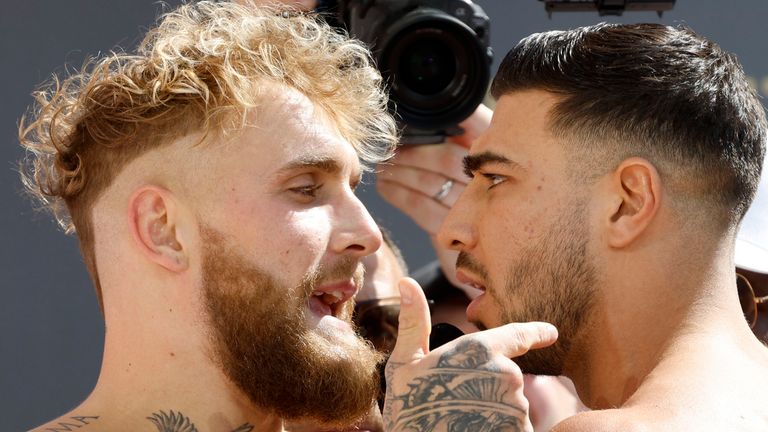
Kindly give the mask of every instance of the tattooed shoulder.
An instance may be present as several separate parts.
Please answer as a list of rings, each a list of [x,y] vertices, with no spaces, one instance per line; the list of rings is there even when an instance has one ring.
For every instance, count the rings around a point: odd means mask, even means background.
[[[146,418],[153,423],[157,428],[158,432],[200,432],[190,418],[180,412],[175,412],[171,410],[167,413],[161,410]],[[230,432],[253,432],[254,426],[248,423],[245,423],[234,429]],[[209,431],[212,432],[219,432],[217,431]]]
[[[75,431],[95,422],[99,419],[99,416],[69,416],[64,418],[60,418],[49,423],[34,430],[34,432],[70,432]]]

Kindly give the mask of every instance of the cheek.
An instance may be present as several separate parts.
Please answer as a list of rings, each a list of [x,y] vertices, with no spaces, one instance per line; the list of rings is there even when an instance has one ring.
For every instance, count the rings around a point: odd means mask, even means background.
[[[272,236],[272,252],[277,254],[279,261],[277,265],[282,269],[295,268],[304,272],[319,265],[328,248],[330,236],[330,225],[326,214],[318,208],[306,211],[287,213],[281,221],[272,225],[267,232]]]
[[[260,263],[277,273],[303,275],[320,262],[326,250],[330,236],[330,219],[327,211],[322,207],[298,209],[277,199],[265,200],[251,199],[247,202],[242,196],[234,195],[228,199],[226,203],[220,207],[215,218],[224,231],[233,238]]]

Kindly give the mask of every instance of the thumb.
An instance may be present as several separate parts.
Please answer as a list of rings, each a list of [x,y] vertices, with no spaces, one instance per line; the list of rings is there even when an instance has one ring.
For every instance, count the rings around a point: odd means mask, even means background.
[[[428,304],[422,289],[416,281],[410,278],[403,278],[398,282],[401,298],[397,341],[390,357],[390,361],[401,363],[409,363],[425,356],[429,351],[429,337],[431,326],[431,319]]]

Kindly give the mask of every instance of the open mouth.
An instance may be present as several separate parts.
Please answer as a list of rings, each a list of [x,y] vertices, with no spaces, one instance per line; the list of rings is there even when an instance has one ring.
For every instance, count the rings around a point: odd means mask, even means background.
[[[316,288],[311,294],[309,301],[309,307],[316,315],[323,316],[332,316],[336,318],[340,318],[347,302],[356,294],[357,287],[353,280],[349,280],[341,281],[322,285]]]
[[[342,306],[345,302],[343,294],[339,291],[325,292],[316,290],[312,294],[311,298],[309,299],[310,307],[313,311],[320,315],[331,315],[335,317],[339,316]]]
[[[486,286],[480,282],[478,278],[474,277],[468,273],[464,270],[457,268],[456,277],[460,282],[464,284],[480,291],[485,292],[486,290]]]

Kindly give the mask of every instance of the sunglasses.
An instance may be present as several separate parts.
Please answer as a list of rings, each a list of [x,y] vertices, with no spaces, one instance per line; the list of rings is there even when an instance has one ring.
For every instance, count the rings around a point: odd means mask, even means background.
[[[378,351],[387,354],[391,353],[396,341],[399,321],[398,320],[400,309],[400,297],[390,297],[386,298],[367,300],[356,303],[353,315],[353,321],[357,327],[362,337],[370,341]]]
[[[745,276],[737,272],[736,274],[736,278],[738,294],[742,309],[744,313],[745,317],[751,328],[754,328],[757,322],[758,314],[758,305],[761,304],[768,303],[768,296],[756,296],[753,286]]]

